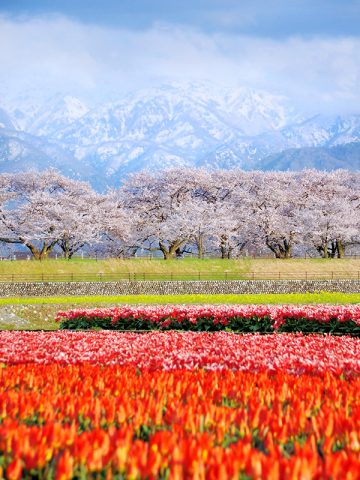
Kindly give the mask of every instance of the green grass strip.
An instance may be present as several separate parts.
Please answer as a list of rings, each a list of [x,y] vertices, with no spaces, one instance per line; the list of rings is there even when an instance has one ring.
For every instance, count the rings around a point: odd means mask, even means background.
[[[109,296],[78,296],[56,297],[26,297],[0,298],[0,305],[25,305],[48,304],[75,304],[84,305],[108,303],[109,304],[313,304],[353,304],[360,303],[360,293],[342,293],[320,292],[321,293],[292,294],[265,294],[211,295],[200,294],[196,295],[143,295]]]

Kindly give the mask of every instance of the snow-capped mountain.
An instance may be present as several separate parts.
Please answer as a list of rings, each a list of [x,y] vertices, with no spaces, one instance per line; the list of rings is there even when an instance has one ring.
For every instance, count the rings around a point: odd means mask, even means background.
[[[222,145],[231,143],[240,136],[256,135],[269,130],[279,129],[286,124],[290,117],[280,99],[273,96],[244,89],[220,91],[213,88],[196,85],[183,87],[173,85],[127,96],[124,100],[103,106],[82,117],[67,128],[57,131],[56,140],[72,149],[75,157],[81,159],[85,157],[98,158],[110,174],[119,170],[138,170],[140,163],[157,168],[161,166],[185,163],[193,164]]]
[[[15,129],[15,127],[9,115],[4,109],[0,108],[0,129],[7,129],[11,130]]]
[[[23,96],[17,104],[13,102],[3,102],[2,107],[8,111],[14,126],[18,129],[37,136],[54,137],[57,132],[66,128],[87,113],[89,109],[81,100],[69,95],[62,95],[58,94],[41,101],[35,101],[34,99]]]
[[[118,101],[105,104],[95,108],[70,95],[58,95],[38,104],[22,100],[18,104],[1,102],[0,119],[0,171],[55,165],[65,173],[95,182],[98,187],[118,183],[125,174],[146,168],[152,170],[172,166],[205,166],[209,168],[290,168],[293,163],[276,156],[283,152],[289,152],[308,147],[306,155],[297,155],[295,164],[301,166],[301,159],[312,155],[314,166],[321,165],[324,169],[324,151],[317,164],[317,148],[327,149],[340,145],[360,143],[360,115],[326,117],[319,115],[304,119],[290,107],[288,100],[282,97],[245,88],[225,89],[206,84],[172,84],[125,96]],[[360,167],[360,161],[351,148],[350,164],[346,156],[337,162],[335,155],[326,167],[333,168],[340,166],[355,169]]]
[[[46,104],[36,111],[32,120],[27,129],[31,134],[53,138],[56,138],[57,132],[64,130],[86,114],[90,110],[87,106],[77,98],[67,95],[63,97],[58,95],[46,102]]]
[[[268,131],[253,137],[241,137],[225,145],[221,145],[206,161],[206,166],[210,167],[215,162],[218,167],[225,168],[239,167],[245,169],[268,169],[279,170],[312,167],[322,169],[334,169],[339,168],[360,169],[360,159],[344,156],[341,160],[337,156],[327,163],[324,159],[324,152],[338,145],[360,142],[360,115],[328,116],[317,115],[308,119],[296,122],[277,130]],[[280,161],[279,153],[294,150],[301,150],[305,148],[304,152],[297,152],[297,166],[291,167],[291,162]],[[279,164],[275,161],[279,157]],[[271,162],[266,160],[271,157]],[[317,148],[322,149],[317,152]],[[333,155],[329,152],[329,157]],[[316,156],[321,156],[322,160]]]

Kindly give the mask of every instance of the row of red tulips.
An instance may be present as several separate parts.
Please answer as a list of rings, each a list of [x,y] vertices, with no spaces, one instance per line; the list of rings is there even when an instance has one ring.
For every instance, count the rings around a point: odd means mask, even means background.
[[[114,365],[105,366],[84,364],[61,366],[57,364],[44,365],[30,364],[6,365],[0,372],[0,477],[15,480],[31,478],[65,480],[86,478],[107,479],[234,480],[241,479],[288,480],[309,479],[355,480],[360,478],[360,404],[359,399],[360,377],[344,378],[330,373],[295,376],[279,370],[271,375],[263,367],[258,373],[196,370],[152,371]]]
[[[154,329],[167,330],[174,329],[178,330],[215,331],[224,330],[242,332],[302,331],[306,333],[314,332],[345,333],[360,335],[360,305],[255,305],[204,305],[198,306],[178,305],[160,306],[124,306],[113,308],[79,309],[58,313],[57,319],[60,323],[60,328],[67,329],[85,329],[98,328],[120,330],[149,330]]]

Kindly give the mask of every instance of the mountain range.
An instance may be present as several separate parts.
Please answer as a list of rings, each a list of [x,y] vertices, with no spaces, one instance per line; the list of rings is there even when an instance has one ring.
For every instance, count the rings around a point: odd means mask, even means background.
[[[89,181],[99,190],[118,185],[127,174],[144,169],[153,170],[176,166],[216,168],[233,168],[271,170],[297,170],[308,167],[330,170],[338,168],[360,169],[360,114],[344,115],[314,115],[310,117],[299,114],[284,97],[245,88],[220,88],[207,84],[173,84],[121,96],[117,100],[94,106],[70,95],[56,95],[37,103],[29,97],[0,101],[0,172],[12,172],[55,167],[68,176]]]

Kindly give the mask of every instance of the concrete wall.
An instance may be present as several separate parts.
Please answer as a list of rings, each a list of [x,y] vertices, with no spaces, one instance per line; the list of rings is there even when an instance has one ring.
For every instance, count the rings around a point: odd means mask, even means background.
[[[253,280],[245,280],[243,281],[130,281],[108,282],[76,282],[14,283],[0,283],[0,297],[45,296],[118,295],[149,294],[230,294],[253,293],[301,293],[325,291],[331,292],[360,293],[360,281],[340,280]]]

